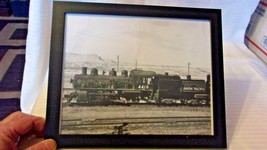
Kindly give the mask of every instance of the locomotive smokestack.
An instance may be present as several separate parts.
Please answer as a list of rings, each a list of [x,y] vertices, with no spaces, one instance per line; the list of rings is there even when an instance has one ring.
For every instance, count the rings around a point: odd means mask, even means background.
[[[126,70],[122,70],[121,76],[126,77],[128,77],[128,71]]]
[[[191,80],[191,75],[187,75],[187,80]]]
[[[117,76],[117,73],[115,69],[113,67],[111,71],[109,71],[109,76]]]
[[[82,75],[87,75],[87,67],[82,67]]]
[[[91,75],[96,76],[98,75],[98,70],[96,68],[92,68],[91,71]]]

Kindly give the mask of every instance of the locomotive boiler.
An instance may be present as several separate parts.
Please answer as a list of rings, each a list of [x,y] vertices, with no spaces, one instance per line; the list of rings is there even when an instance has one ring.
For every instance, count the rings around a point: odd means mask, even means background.
[[[210,75],[207,75],[206,80],[199,80],[193,79],[188,74],[186,79],[181,79],[181,77],[177,75],[169,75],[168,73],[162,74],[158,74],[154,71],[147,71],[138,69],[134,69],[129,72],[123,69],[119,76],[115,70],[115,69],[110,70],[107,75],[105,71],[102,71],[100,74],[96,68],[92,68],[89,75],[87,72],[87,68],[83,66],[81,74],[76,74],[72,80],[70,81],[73,86],[74,92],[68,93],[70,94],[65,94],[65,98],[70,102],[75,99],[79,103],[97,103],[110,102],[116,100],[122,100],[125,102],[146,103],[169,104],[175,103],[192,105],[195,104],[204,104],[209,105],[210,101]]]

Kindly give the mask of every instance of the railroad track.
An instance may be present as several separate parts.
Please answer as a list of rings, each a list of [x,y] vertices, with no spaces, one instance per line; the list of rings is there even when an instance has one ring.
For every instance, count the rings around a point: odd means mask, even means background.
[[[134,125],[141,124],[139,125],[150,124],[167,124],[184,123],[188,123],[211,122],[211,117],[209,116],[190,116],[182,117],[178,116],[180,117],[143,117],[123,118],[106,118],[86,119],[73,119],[63,120],[61,121],[61,125],[62,127],[79,126],[101,126],[112,125],[110,126],[119,125]]]
[[[133,102],[129,102],[125,103],[121,102],[115,102],[109,101],[111,102],[102,102],[104,103],[98,102],[85,103],[81,103],[73,102],[67,104],[70,106],[110,106],[115,105],[128,106],[137,105],[158,106],[202,106],[209,107],[209,105],[204,105],[200,104],[198,105],[194,104],[190,105],[189,104],[173,103],[153,103],[145,102],[147,103]]]

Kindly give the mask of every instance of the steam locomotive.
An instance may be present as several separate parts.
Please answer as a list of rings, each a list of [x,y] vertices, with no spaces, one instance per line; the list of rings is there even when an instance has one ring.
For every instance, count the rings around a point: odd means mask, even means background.
[[[82,74],[76,74],[72,80],[70,81],[73,86],[74,92],[64,95],[68,102],[70,102],[75,99],[79,103],[90,103],[105,102],[115,100],[123,100],[126,102],[146,103],[169,104],[176,103],[190,105],[199,104],[203,104],[210,105],[210,75],[207,75],[206,81],[204,80],[199,80],[191,79],[191,75],[187,75],[187,79],[181,79],[181,77],[177,75],[169,75],[168,73],[162,74],[158,74],[153,71],[148,71],[137,69],[132,69],[129,74],[127,70],[122,70],[121,75],[117,75],[117,71],[114,69],[108,72],[108,76],[103,70],[102,74],[99,74],[97,68],[92,68],[89,75],[87,72],[87,67],[82,67]]]

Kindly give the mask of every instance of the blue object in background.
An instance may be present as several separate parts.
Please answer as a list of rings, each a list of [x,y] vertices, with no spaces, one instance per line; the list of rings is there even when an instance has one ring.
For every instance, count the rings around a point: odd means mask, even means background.
[[[0,16],[10,16],[11,15],[11,11],[10,4],[9,0],[0,0]]]
[[[28,17],[29,15],[29,10],[30,0],[10,0],[10,4],[12,11],[13,15],[17,17]]]

